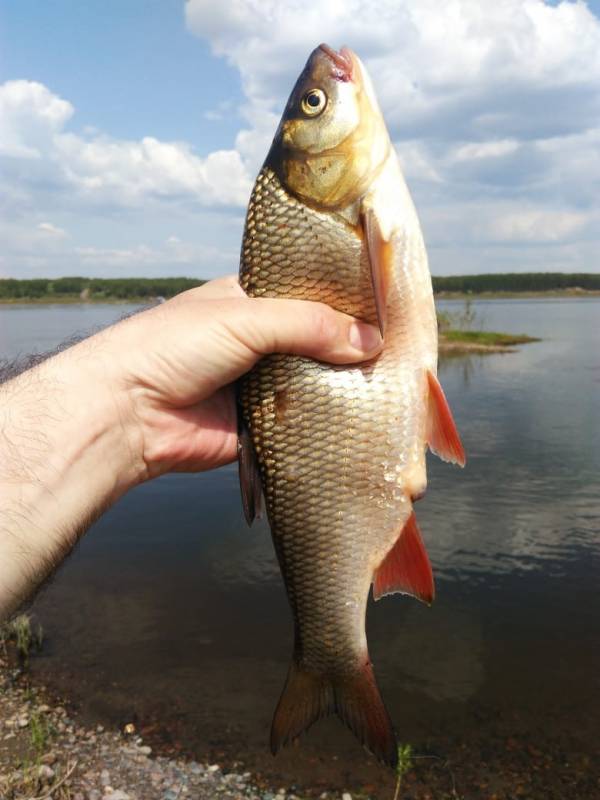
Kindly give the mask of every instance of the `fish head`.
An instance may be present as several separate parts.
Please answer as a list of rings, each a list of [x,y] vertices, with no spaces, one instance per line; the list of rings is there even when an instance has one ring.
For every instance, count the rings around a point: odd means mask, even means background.
[[[293,89],[286,106],[267,161],[278,173],[286,189],[309,204],[326,209],[342,209],[356,201],[366,190],[388,155],[390,147],[389,136],[368,75],[359,58],[346,46],[338,52],[322,43],[311,54]]]

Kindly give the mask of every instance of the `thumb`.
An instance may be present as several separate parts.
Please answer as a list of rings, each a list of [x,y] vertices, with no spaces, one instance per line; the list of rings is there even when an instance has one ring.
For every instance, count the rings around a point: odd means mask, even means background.
[[[377,327],[357,320],[349,315],[339,312],[324,304],[310,301],[268,298],[246,298],[236,309],[235,318],[228,327],[232,330],[239,341],[258,356],[274,353],[282,353],[306,356],[334,364],[349,364],[367,360],[375,356],[382,348],[383,340]]]

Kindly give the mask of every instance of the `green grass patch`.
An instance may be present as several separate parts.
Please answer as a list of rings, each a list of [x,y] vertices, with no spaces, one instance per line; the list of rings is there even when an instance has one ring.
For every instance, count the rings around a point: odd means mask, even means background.
[[[511,346],[539,341],[541,339],[523,334],[512,334],[487,331],[455,330],[448,330],[443,332],[442,337],[444,341],[469,344],[478,344],[488,346]]]

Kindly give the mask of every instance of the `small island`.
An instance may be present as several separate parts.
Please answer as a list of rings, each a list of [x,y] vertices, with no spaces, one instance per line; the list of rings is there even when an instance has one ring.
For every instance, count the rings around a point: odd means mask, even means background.
[[[523,334],[510,334],[487,331],[469,330],[448,330],[439,333],[439,352],[443,355],[456,355],[466,353],[479,353],[484,354],[489,353],[512,352],[517,345],[540,341],[539,338]]]

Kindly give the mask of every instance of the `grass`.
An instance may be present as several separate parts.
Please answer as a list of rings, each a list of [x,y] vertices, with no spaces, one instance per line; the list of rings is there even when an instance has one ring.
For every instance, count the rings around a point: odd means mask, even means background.
[[[29,726],[31,746],[39,758],[47,750],[54,732],[53,728],[44,715],[34,709],[30,715],[29,722]]]
[[[472,299],[467,298],[462,309],[454,311],[437,311],[438,327],[441,343],[456,344],[476,348],[504,348],[531,342],[539,341],[539,339],[523,334],[512,334],[481,330],[485,322],[474,309]]]
[[[488,346],[511,346],[532,342],[541,341],[537,338],[523,334],[511,334],[488,331],[458,330],[447,330],[442,333],[442,337],[445,341],[462,343],[477,344]]]
[[[43,631],[41,625],[34,626],[32,618],[26,614],[22,614],[17,616],[0,626],[0,643],[6,648],[8,643],[12,643],[15,647],[20,664],[25,667],[28,664],[30,653],[40,651],[43,640]]]
[[[395,791],[393,800],[399,800],[403,779],[405,775],[413,766],[413,751],[410,744],[398,744],[397,753],[398,751],[398,761],[396,769],[397,779]]]

